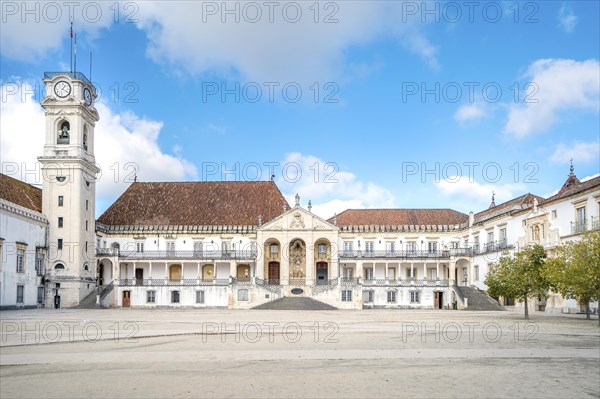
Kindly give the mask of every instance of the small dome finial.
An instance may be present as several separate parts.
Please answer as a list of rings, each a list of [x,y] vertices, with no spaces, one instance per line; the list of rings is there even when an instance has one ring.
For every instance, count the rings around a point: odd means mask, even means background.
[[[307,207],[309,212],[311,212],[312,208],[312,204],[310,199],[308,203],[308,207]]]
[[[492,200],[489,208],[491,208],[496,206],[495,201],[495,193],[493,190],[492,195]]]
[[[300,198],[299,194],[296,194],[295,199],[295,206],[300,206]]]
[[[570,162],[570,172],[569,176],[574,176],[574,171],[573,160],[571,157]]]

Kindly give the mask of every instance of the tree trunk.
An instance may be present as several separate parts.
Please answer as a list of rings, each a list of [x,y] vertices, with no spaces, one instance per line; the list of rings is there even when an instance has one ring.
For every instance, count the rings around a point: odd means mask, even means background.
[[[588,300],[586,300],[586,319],[589,320],[590,320],[591,316],[590,318],[590,301]]]
[[[525,311],[525,319],[527,320],[529,319],[528,304],[528,298],[526,294],[524,301]]]

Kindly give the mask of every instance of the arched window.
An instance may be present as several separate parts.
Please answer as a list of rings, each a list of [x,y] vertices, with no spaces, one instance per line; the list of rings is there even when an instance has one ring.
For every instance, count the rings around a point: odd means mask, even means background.
[[[88,125],[84,126],[83,135],[82,141],[84,150],[88,151],[88,146],[87,142],[88,136],[88,131],[87,126]]]
[[[83,267],[85,271],[89,271],[89,267],[87,262],[85,263],[84,263]]]
[[[57,144],[69,144],[70,142],[70,123],[67,121],[63,121],[60,125],[59,131],[58,133]]]
[[[55,270],[64,270],[65,268],[64,264],[60,263],[57,263],[54,267]]]

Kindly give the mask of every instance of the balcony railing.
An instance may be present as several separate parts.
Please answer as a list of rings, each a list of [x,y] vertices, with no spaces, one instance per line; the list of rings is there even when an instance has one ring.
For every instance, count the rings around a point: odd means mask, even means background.
[[[476,253],[484,253],[501,251],[505,249],[507,249],[513,247],[513,245],[509,244],[508,244],[506,240],[499,240],[501,241],[496,241],[484,244],[482,250]]]
[[[450,256],[470,256],[472,252],[470,248],[451,248],[451,249],[439,251],[419,250],[412,251],[410,250],[384,251],[341,251],[339,254],[339,258],[380,258],[403,259],[413,259],[436,258],[450,258]]]
[[[591,229],[593,230],[600,229],[600,216],[598,217],[593,217],[592,215],[591,220]]]
[[[585,232],[587,229],[587,224],[585,220],[581,220],[576,222],[571,222],[571,234],[579,234]]]
[[[130,279],[118,279],[119,286],[216,286],[225,286],[229,285],[229,279],[213,279],[209,280],[203,279],[167,279],[163,278],[141,279],[132,278]]]
[[[362,286],[389,286],[404,287],[419,286],[448,287],[449,285],[448,280],[442,279],[372,279],[368,280],[366,279],[362,281]]]
[[[150,251],[138,252],[134,250],[119,250],[115,248],[103,248],[96,250],[96,256],[113,256],[118,255],[119,259],[136,260],[160,260],[164,259],[181,260],[222,260],[226,259],[237,260],[250,260],[256,258],[256,251],[250,250],[229,250],[225,251],[221,250],[211,251]]]

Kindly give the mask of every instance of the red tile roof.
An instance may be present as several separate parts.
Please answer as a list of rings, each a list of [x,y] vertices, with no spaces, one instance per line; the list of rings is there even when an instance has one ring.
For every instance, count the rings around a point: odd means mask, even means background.
[[[600,187],[600,176],[581,182],[574,175],[570,175],[565,183],[561,189],[558,193],[546,199],[544,202],[548,202],[560,199],[571,196],[595,187]]]
[[[454,225],[468,223],[468,215],[459,212],[451,209],[350,209],[341,213],[335,217],[337,226],[364,226],[373,225],[377,226],[420,225]],[[327,220],[332,224],[334,221],[334,217]]]
[[[274,182],[154,182],[150,183],[140,182],[133,183],[99,218],[97,222],[110,226],[151,226],[164,225],[197,226],[221,225],[236,226],[248,225],[253,226],[258,225],[259,217],[265,223],[283,213],[283,204],[289,209],[287,202]]]
[[[0,173],[0,198],[34,211],[41,212],[42,210],[42,190],[34,186]]]
[[[474,223],[480,223],[499,216],[509,214],[514,211],[525,209],[533,206],[534,199],[537,199],[539,204],[543,203],[544,198],[528,193],[485,210],[475,214],[474,217]]]

